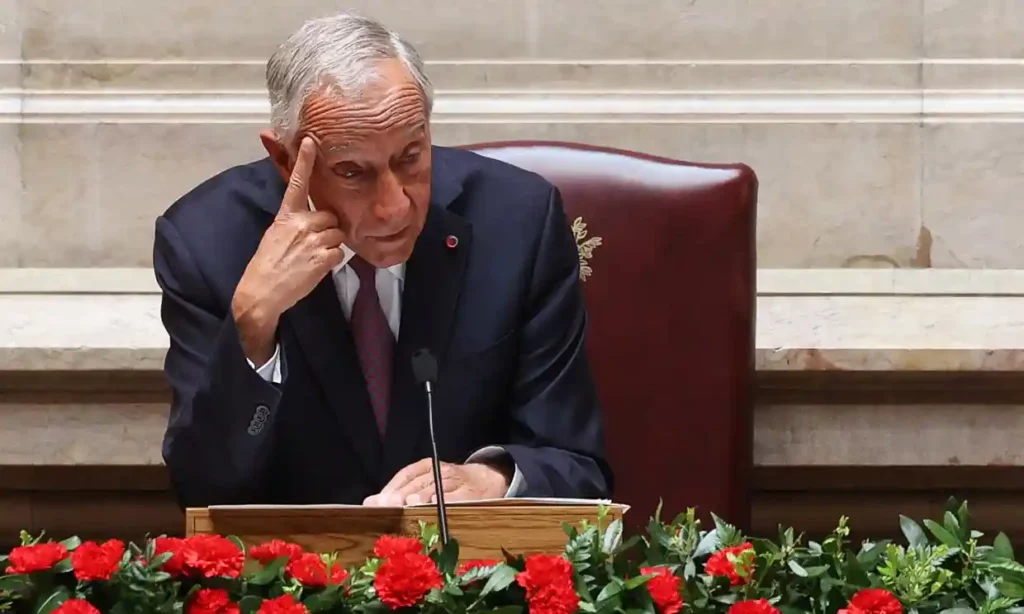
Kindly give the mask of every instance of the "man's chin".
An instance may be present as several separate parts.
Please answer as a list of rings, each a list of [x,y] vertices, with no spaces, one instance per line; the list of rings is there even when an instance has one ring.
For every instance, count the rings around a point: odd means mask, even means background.
[[[376,244],[367,246],[366,253],[363,257],[368,261],[378,268],[386,268],[407,262],[412,252],[414,246],[414,242],[406,242],[398,245]]]

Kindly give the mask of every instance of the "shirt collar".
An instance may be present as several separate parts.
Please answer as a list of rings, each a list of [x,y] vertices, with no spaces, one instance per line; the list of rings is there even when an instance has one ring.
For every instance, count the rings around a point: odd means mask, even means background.
[[[343,261],[332,269],[333,273],[336,275],[341,271],[356,254],[350,247],[343,243],[340,247],[343,252]],[[385,269],[393,275],[400,281],[404,281],[405,268],[406,264],[404,262],[392,266]],[[316,211],[311,198],[307,197],[308,206],[310,211]]]

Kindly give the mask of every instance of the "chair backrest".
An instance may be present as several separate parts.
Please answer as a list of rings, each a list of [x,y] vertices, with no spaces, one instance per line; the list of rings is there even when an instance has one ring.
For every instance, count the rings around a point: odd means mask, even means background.
[[[711,511],[744,528],[750,525],[749,479],[752,459],[756,261],[756,223],[757,177],[744,165],[693,164],[620,150],[554,142],[507,142],[467,145],[468,149],[540,174],[559,188],[585,262],[583,286],[589,319],[588,350],[605,414],[609,458],[616,475],[615,500],[631,505],[630,525],[645,524],[661,498],[668,518],[688,507],[697,507],[704,518]]]

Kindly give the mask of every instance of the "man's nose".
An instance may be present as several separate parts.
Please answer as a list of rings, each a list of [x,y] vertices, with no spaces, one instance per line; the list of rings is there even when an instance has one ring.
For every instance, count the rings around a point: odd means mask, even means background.
[[[380,175],[378,187],[378,197],[376,201],[377,217],[387,220],[404,217],[409,208],[411,203],[409,198],[406,194],[403,186],[394,173],[388,172]]]

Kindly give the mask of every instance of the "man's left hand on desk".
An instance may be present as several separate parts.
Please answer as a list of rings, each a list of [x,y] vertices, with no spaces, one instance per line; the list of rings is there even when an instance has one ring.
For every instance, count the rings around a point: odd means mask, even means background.
[[[441,472],[446,502],[506,497],[513,476],[493,465],[480,463],[454,464],[441,462]],[[410,505],[432,502],[436,499],[431,460],[427,457],[408,466],[398,472],[379,494],[371,496],[364,501],[364,505],[384,507]]]

